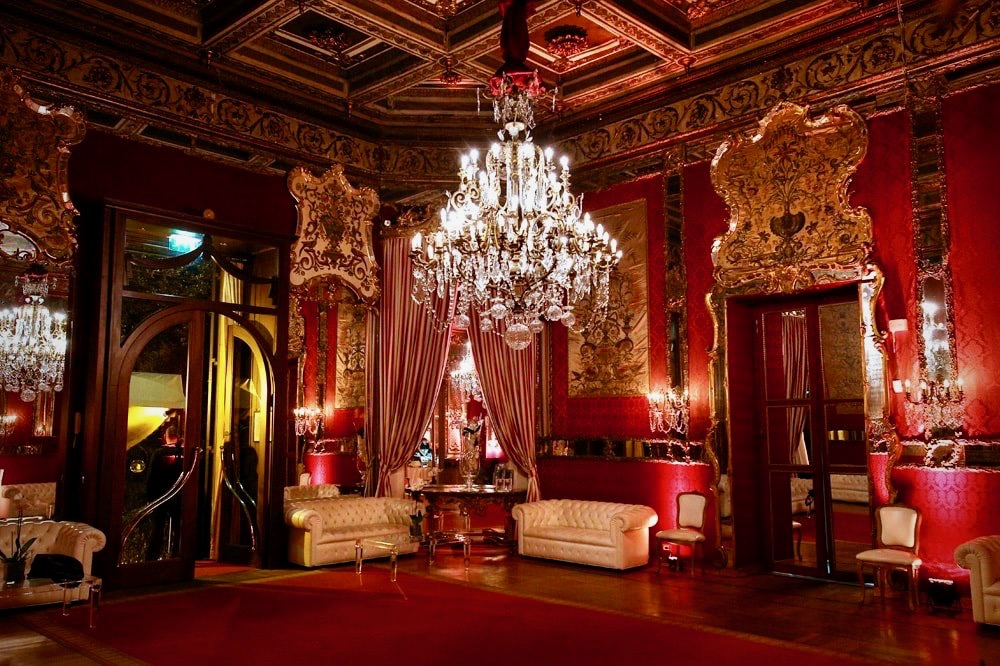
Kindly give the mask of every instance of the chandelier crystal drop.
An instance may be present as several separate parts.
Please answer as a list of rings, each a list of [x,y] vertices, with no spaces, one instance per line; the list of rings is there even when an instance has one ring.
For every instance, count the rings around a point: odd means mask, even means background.
[[[475,148],[461,158],[458,190],[447,193],[447,203],[441,211],[439,224],[427,234],[418,233],[412,238],[413,298],[433,312],[438,299],[456,299],[454,322],[459,328],[469,326],[471,309],[476,307],[483,332],[503,329],[505,342],[516,351],[528,347],[547,319],[572,327],[577,319],[573,309],[582,299],[589,298],[588,309],[596,321],[602,317],[608,302],[609,274],[621,256],[616,239],[582,212],[582,197],[571,194],[568,158],[555,159],[553,149],[536,147],[529,132],[534,126],[533,103],[545,91],[538,74],[509,59],[490,83],[495,119],[502,125],[498,139],[482,157]],[[527,52],[527,45],[502,46],[506,52]],[[526,15],[522,15],[525,23],[520,34],[527,35]]]
[[[19,393],[22,400],[26,402],[34,401],[38,393],[62,391],[67,344],[66,325],[67,317],[64,312],[52,312],[43,304],[49,292],[48,272],[42,267],[35,264],[23,275],[16,278],[16,283],[23,293],[23,304],[0,311],[0,386],[3,390]]]
[[[483,403],[483,398],[478,376],[470,349],[463,358],[456,369],[451,372],[451,380],[453,388],[459,393],[463,403],[470,399]]]

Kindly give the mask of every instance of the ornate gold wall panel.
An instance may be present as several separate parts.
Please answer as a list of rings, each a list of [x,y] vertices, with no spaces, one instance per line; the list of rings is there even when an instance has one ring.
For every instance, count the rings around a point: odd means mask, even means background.
[[[307,290],[322,285],[328,289],[340,286],[348,288],[365,304],[373,304],[380,294],[377,266],[372,247],[372,221],[379,208],[378,195],[369,188],[353,188],[345,176],[343,168],[338,164],[318,178],[302,166],[294,168],[288,176],[288,188],[298,204],[297,240],[293,243],[290,280],[293,290]]]
[[[39,251],[34,254],[23,241],[12,245],[17,247],[15,258],[65,265],[71,264],[77,243],[74,222],[76,211],[68,196],[67,173],[70,147],[83,139],[85,126],[81,113],[70,107],[45,107],[34,102],[24,89],[19,79],[6,69],[0,68],[0,236],[6,237],[12,234],[29,239]]]
[[[784,102],[770,111],[760,124],[758,133],[741,135],[721,145],[712,165],[713,183],[730,208],[730,231],[717,240],[714,255],[716,284],[728,290],[749,282],[759,283],[762,291],[790,291],[816,284],[821,273],[864,265],[871,248],[871,221],[866,209],[849,207],[847,195],[848,181],[867,150],[867,130],[862,118],[846,106],[838,106],[814,121],[807,116],[807,108]]]

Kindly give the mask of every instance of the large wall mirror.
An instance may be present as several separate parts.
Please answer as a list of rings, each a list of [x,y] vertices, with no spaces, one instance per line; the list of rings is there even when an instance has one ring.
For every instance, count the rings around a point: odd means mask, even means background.
[[[3,366],[0,370],[3,389],[0,393],[0,455],[27,455],[52,454],[57,451],[58,419],[65,397],[67,339],[69,335],[69,272],[65,269],[47,269],[26,259],[38,257],[27,238],[7,231],[0,235],[0,352]]]
[[[84,138],[85,125],[81,114],[73,108],[35,103],[13,72],[0,67],[0,312],[0,455],[31,455],[56,453],[66,428],[66,358],[70,329],[70,278],[76,247],[75,210],[68,196],[67,169],[70,148]]]

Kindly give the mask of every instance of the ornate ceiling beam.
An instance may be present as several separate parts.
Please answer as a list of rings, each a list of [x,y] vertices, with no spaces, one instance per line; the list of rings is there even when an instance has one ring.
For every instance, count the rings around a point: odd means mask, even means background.
[[[596,0],[586,0],[582,6],[585,13],[596,22],[613,34],[631,40],[644,49],[668,62],[677,62],[682,58],[689,54],[688,50],[673,41],[663,38],[661,34],[651,29],[640,20],[619,7]]]
[[[446,54],[445,44],[426,35],[417,34],[412,30],[403,35],[397,26],[391,26],[386,19],[361,9],[358,2],[339,1],[331,3],[324,3],[315,7],[315,11],[332,19],[378,39],[392,46],[423,59],[435,59]]]
[[[224,54],[235,50],[269,32],[287,20],[291,16],[304,10],[306,3],[299,0],[254,0],[238,3],[234,10],[226,3],[216,3],[221,9],[216,15],[208,9],[204,22],[202,46],[218,54]]]

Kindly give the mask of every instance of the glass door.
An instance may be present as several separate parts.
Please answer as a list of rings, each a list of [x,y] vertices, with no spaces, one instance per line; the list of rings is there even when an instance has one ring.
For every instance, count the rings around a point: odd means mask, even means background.
[[[855,553],[871,546],[871,524],[864,430],[863,374],[860,307],[856,287],[846,290],[761,305],[756,308],[756,355],[755,364],[761,456],[768,531],[767,547],[774,570],[824,577],[853,579]]]

